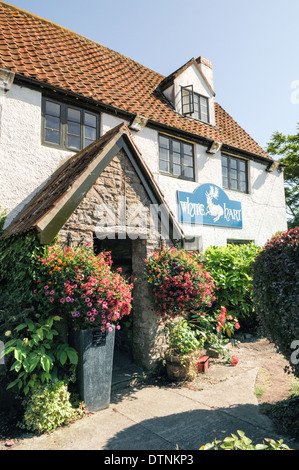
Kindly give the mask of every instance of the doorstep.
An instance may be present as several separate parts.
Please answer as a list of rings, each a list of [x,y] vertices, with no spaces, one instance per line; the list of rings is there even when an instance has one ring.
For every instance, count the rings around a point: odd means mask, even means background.
[[[135,383],[142,374],[144,372],[143,369],[135,364],[128,353],[124,352],[117,351],[114,358],[112,376],[112,381],[111,390],[114,391],[119,390]]]

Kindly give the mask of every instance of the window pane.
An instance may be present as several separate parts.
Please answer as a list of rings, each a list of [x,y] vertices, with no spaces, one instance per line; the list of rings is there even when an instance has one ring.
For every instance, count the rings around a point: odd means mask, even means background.
[[[86,139],[84,139],[84,148],[91,144],[93,141],[94,143],[94,140]]]
[[[169,150],[162,148],[160,148],[160,158],[163,160],[168,160],[169,162]]]
[[[200,104],[202,108],[207,108],[208,104],[208,99],[205,97],[200,96]]]
[[[96,116],[85,112],[84,115],[84,124],[88,126],[96,128],[97,123],[97,119]]]
[[[46,115],[46,128],[58,131],[60,130],[60,121],[59,117],[49,116],[51,115]]]
[[[77,136],[80,136],[81,132],[81,127],[79,123],[74,123],[76,122],[69,121],[68,124],[68,132],[69,134],[73,134]]]
[[[228,175],[228,171],[227,167],[222,167],[222,175],[225,177],[229,176]]]
[[[183,173],[183,177],[184,176],[188,178],[192,178],[194,177],[193,168],[189,167],[184,167]]]
[[[68,108],[68,119],[74,121],[79,122],[80,124],[81,118],[81,112],[78,110],[72,108]]]
[[[201,115],[201,120],[204,122],[208,122],[208,115],[202,114]]]
[[[228,166],[228,161],[227,157],[222,156],[222,165],[226,167]]]
[[[231,180],[231,189],[237,190],[238,189],[238,185],[237,180]]]
[[[169,162],[161,160],[160,161],[160,169],[161,171],[169,173]]]
[[[46,103],[46,114],[50,114],[54,116],[60,117],[60,110],[61,108],[59,104],[55,103],[52,102],[47,100]]]
[[[230,160],[231,166],[230,164],[231,168],[236,169],[237,167],[237,161],[233,159]]]
[[[84,129],[84,133],[86,138],[88,138],[92,140],[96,140],[96,129],[94,128],[85,126]]]
[[[185,154],[184,159],[184,165],[191,167],[193,166],[193,158],[190,156],[186,156]]]
[[[223,185],[223,187],[228,188],[228,178],[227,177],[223,177],[222,181]]]
[[[169,139],[164,137],[160,137],[160,146],[165,148],[169,149]]]
[[[176,164],[173,164],[173,173],[175,176],[179,176],[181,173],[181,166]]]
[[[180,164],[181,157],[179,153],[173,153],[173,162],[179,164]]]
[[[242,192],[246,192],[247,191],[247,187],[246,182],[241,182],[240,185],[240,189]]]
[[[246,173],[244,172],[240,172],[240,181],[245,182],[246,182]]]
[[[51,130],[49,129],[45,129],[45,141],[51,143],[53,143],[59,145],[60,143],[60,136],[58,131]]]
[[[231,178],[233,179],[237,179],[237,170],[231,169]]]
[[[173,142],[173,151],[176,152],[180,153],[181,149],[181,146],[180,142],[174,141]]]
[[[239,161],[239,167],[240,171],[245,172],[246,170],[246,165],[244,161]]]
[[[68,147],[76,149],[80,149],[81,147],[81,138],[76,136],[70,135],[68,135]]]
[[[184,154],[187,155],[193,155],[193,149],[192,145],[184,144],[183,149]]]

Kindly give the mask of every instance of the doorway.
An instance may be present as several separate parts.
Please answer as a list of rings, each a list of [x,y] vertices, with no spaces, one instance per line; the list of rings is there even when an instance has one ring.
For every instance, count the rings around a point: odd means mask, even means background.
[[[136,367],[133,362],[132,346],[133,338],[133,323],[134,313],[132,308],[130,315],[121,319],[120,324],[121,329],[116,331],[113,365],[113,378],[112,385],[115,387],[129,380],[133,370],[135,374]],[[112,265],[112,270],[116,270],[117,268],[121,268],[123,277],[130,283],[132,282],[132,275],[133,271],[132,260],[132,240],[128,238],[125,239],[121,238],[110,239],[106,238],[102,240],[94,237],[94,251],[96,255],[103,251],[111,253]]]

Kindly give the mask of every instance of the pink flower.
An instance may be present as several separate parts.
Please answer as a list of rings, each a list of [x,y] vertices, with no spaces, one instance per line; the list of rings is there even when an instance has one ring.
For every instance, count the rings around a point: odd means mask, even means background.
[[[50,293],[52,295],[56,292],[53,290],[51,290]]]
[[[53,296],[52,298],[51,296],[49,300],[51,301],[49,302],[51,302],[55,301],[54,300]]]
[[[60,303],[64,303],[65,301],[64,297],[63,299],[62,297],[60,300]]]
[[[120,325],[117,325],[116,328],[118,330],[120,330],[121,329]]]
[[[45,290],[49,289],[49,286],[47,285],[45,286],[44,287]]]

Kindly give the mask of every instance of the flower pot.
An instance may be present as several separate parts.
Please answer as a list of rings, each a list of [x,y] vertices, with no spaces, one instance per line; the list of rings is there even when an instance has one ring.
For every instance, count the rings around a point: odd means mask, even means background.
[[[189,378],[191,373],[193,369],[193,356],[173,356],[169,354],[165,354],[166,366],[166,370],[167,376],[170,380],[175,381],[185,380]]]
[[[107,332],[103,334],[100,330],[80,330],[73,332],[72,337],[73,346],[78,351],[78,361],[76,377],[76,382],[78,391],[80,398],[85,404],[89,411],[93,412],[101,410],[109,407],[110,401],[112,377],[113,361],[115,337],[115,327],[112,332]]]

